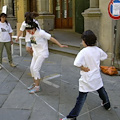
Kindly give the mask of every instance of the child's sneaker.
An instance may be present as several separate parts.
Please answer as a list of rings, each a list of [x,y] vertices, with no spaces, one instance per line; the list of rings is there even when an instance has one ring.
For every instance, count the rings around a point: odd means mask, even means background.
[[[66,118],[62,118],[59,120],[74,120],[74,118],[68,118],[64,117]]]
[[[13,63],[10,63],[11,68],[12,67],[16,67],[17,66]]]
[[[102,106],[107,110],[111,110],[111,107],[110,102],[106,102],[108,103],[101,103],[101,107]]]
[[[28,88],[27,86],[27,89],[30,90],[35,87],[35,83],[31,84]]]
[[[29,91],[30,94],[34,94],[35,93],[40,92],[40,88],[37,88],[35,87]]]

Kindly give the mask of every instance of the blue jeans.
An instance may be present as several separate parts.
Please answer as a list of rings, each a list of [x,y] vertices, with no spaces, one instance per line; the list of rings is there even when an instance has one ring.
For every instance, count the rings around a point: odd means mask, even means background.
[[[68,118],[74,118],[74,120],[77,120],[77,118],[76,118],[79,114],[85,102],[87,95],[88,92],[84,93],[83,92],[79,92],[79,97],[78,95],[76,103],[74,107],[71,111],[67,117]],[[107,109],[110,108],[110,104],[109,99],[107,93],[104,88],[103,86],[102,88],[101,88],[98,90],[97,91],[99,95],[100,99],[101,98],[103,102],[103,104],[106,103],[108,103],[104,105],[104,106],[106,110]]]

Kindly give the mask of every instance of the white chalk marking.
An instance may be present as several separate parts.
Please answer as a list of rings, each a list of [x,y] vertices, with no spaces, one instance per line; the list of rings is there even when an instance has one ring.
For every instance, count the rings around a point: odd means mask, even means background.
[[[54,75],[50,75],[48,76],[43,78],[43,82],[47,84],[56,88],[57,88],[61,87],[49,81],[47,80],[49,80],[60,77],[62,75],[58,74],[52,74]]]

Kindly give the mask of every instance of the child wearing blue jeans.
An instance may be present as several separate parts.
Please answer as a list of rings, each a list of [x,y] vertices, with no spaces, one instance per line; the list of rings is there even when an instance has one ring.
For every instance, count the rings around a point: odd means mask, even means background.
[[[80,68],[81,69],[80,74],[81,76],[79,80],[79,95],[77,99],[76,103],[74,107],[71,111],[68,116],[59,120],[77,120],[77,116],[78,116],[82,108],[87,96],[88,92],[97,91],[102,101],[102,104],[106,110],[110,110],[110,102],[107,93],[104,88],[103,83],[100,72],[100,61],[105,60],[107,58],[107,54],[101,49],[96,46],[95,46],[97,38],[94,33],[90,30],[86,30],[88,31],[83,32],[82,37],[82,43],[84,47],[78,54],[76,58],[75,57],[74,65]]]

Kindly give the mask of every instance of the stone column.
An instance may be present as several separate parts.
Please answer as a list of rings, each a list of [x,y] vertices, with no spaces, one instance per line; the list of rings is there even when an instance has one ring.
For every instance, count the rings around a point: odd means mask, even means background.
[[[117,24],[116,37],[116,42],[115,51],[115,55],[117,60],[120,60],[120,26],[119,28],[120,24],[120,21],[118,20],[114,22],[118,22],[115,24]],[[117,63],[116,67],[118,67],[118,62],[115,63]],[[120,62],[119,64],[119,70],[120,68]],[[114,41],[115,43],[115,40]]]
[[[19,32],[21,24],[24,20],[25,8],[25,6],[28,6],[24,3],[26,3],[26,0],[17,0],[17,4],[16,2],[17,8],[17,34]]]
[[[89,29],[93,31],[96,35],[99,40],[99,31],[100,21],[101,13],[99,7],[99,0],[90,0],[90,8],[84,11],[82,14],[84,18],[84,30],[88,30]]]
[[[38,4],[37,8],[38,10],[37,11],[41,14],[45,14],[49,13],[49,0],[37,0],[37,6]]]
[[[96,34],[98,41],[98,46],[104,50],[107,54],[108,55],[108,59],[103,62],[102,64],[110,66],[112,62],[113,50],[114,33],[114,28],[113,30],[114,22],[110,17],[109,17],[107,9],[108,7],[108,3],[109,5],[110,0],[90,0],[90,8],[84,11],[82,14],[84,17],[84,29],[86,30],[90,29],[91,30]]]
[[[90,8],[99,8],[99,0],[90,0]]]
[[[38,21],[40,24],[41,28],[48,32],[49,31],[54,29],[54,18],[55,16],[53,14],[53,9],[52,8],[53,4],[53,0],[37,0],[37,6],[38,4],[37,8],[37,12],[41,15],[38,17]]]
[[[108,58],[105,62],[104,60],[105,65],[109,65],[110,66],[112,62],[113,54],[114,37],[114,28],[115,20],[112,19],[109,15],[107,10],[109,2],[111,1],[109,0],[99,0],[99,7],[102,13],[102,16],[100,18],[99,35],[99,39],[100,47],[107,53],[108,57]]]
[[[49,11],[52,15],[53,13],[53,0],[49,0]]]

